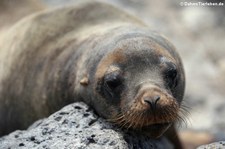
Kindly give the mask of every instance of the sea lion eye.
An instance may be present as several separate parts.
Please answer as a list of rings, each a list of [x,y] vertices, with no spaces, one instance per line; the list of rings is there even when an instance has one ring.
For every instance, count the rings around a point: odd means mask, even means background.
[[[105,85],[111,90],[113,91],[122,84],[122,78],[120,74],[116,72],[117,73],[111,73],[106,75],[104,81]]]
[[[171,63],[167,65],[169,66],[168,67],[166,71],[165,72],[166,83],[168,86],[168,87],[172,88],[176,87],[178,82],[177,79],[177,75],[178,73],[175,65]]]
[[[173,80],[176,78],[177,74],[177,70],[174,68],[169,68],[171,69],[167,70],[167,77]]]

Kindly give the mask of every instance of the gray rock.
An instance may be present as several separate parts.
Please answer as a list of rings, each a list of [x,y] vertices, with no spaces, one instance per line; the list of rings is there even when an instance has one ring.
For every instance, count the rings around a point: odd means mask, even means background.
[[[203,145],[197,148],[198,149],[224,149],[225,147],[225,141],[221,141],[219,142],[215,142],[207,145]]]
[[[86,149],[126,149],[130,148],[153,149],[162,149],[166,148],[168,149],[173,148],[166,138],[163,137],[159,139],[155,140],[148,138],[144,136],[139,136],[134,133],[130,132],[131,133],[126,132],[126,133],[96,115],[88,106],[83,103],[75,103],[70,105],[69,105],[45,119],[40,120],[36,122],[25,131],[18,130],[4,137],[0,138],[0,148],[8,149],[9,148],[13,149],[36,148],[55,149],[59,148],[61,149],[65,148]]]

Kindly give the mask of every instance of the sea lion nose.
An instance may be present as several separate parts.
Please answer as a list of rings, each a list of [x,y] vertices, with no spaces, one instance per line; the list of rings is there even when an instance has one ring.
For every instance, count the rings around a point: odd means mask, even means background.
[[[144,97],[144,99],[143,99],[145,103],[146,103],[153,109],[155,109],[158,101],[159,101],[161,97],[158,95],[156,95],[152,97]]]

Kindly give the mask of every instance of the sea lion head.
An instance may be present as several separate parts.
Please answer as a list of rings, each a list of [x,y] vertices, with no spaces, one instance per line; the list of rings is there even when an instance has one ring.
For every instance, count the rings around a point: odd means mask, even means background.
[[[180,108],[184,92],[184,71],[179,57],[173,46],[163,37],[156,33],[145,33],[141,34],[127,34],[120,36],[119,40],[116,41],[111,48],[101,59],[96,68],[93,88],[94,92],[93,101],[94,99],[93,105],[98,114],[114,122],[122,127],[140,131],[145,133],[152,137],[159,137],[167,130],[170,125],[180,119]]]

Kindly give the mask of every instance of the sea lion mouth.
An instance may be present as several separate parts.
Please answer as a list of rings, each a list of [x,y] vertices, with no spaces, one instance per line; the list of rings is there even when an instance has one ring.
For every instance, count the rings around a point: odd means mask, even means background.
[[[172,124],[182,119],[180,113],[180,105],[176,98],[174,98],[171,92],[166,90],[167,89],[162,88],[158,85],[147,83],[148,84],[141,85],[137,93],[133,98],[122,96],[122,99],[119,108],[112,112],[113,113],[111,121],[123,128],[137,132],[141,134],[145,134],[153,138],[157,138],[161,136]]]
[[[181,116],[179,115],[180,111],[179,105],[173,100],[166,100],[165,98],[165,105],[162,101],[158,107],[159,108],[155,108],[153,113],[151,107],[144,106],[139,102],[138,102],[131,107],[126,111],[118,114],[111,120],[120,126],[122,128],[128,129],[136,132],[140,134],[143,134],[152,138],[157,138],[164,134],[169,127],[175,122],[179,120]]]

